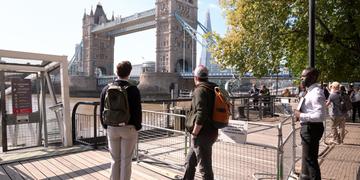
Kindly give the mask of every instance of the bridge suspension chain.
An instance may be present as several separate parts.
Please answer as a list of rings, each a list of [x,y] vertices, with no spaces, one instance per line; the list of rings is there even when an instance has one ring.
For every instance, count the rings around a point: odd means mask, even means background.
[[[199,26],[203,32],[200,32],[195,29],[186,22],[179,14],[175,12],[174,15],[176,19],[183,28],[190,36],[204,47],[208,47],[209,45],[216,44],[216,41],[211,37],[207,38],[206,41],[203,42],[203,41],[200,40],[203,39],[205,34],[210,32],[205,26],[198,21],[197,20],[197,25],[199,25]]]

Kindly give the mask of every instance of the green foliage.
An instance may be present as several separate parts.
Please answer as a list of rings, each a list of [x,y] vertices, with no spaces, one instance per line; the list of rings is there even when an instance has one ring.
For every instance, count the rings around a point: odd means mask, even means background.
[[[213,33],[217,43],[210,47],[215,59],[224,66],[232,67],[240,73],[251,72],[258,77],[264,76],[270,71],[277,73],[281,60],[287,59],[286,65],[291,71],[294,76],[298,78],[303,68],[308,67],[308,1],[292,0],[220,0],[221,5],[226,15],[228,27],[225,37],[220,37],[217,33]],[[360,80],[360,0],[348,0],[344,1],[336,0],[316,0],[316,56],[315,65],[321,72],[321,80],[326,81],[351,81]]]

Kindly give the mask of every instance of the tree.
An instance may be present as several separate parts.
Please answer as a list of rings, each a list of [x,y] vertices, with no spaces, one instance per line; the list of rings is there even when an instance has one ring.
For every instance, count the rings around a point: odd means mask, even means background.
[[[228,26],[228,30],[224,37],[214,34],[217,43],[211,46],[211,50],[215,59],[222,65],[228,67],[232,67],[240,73],[251,72],[257,77],[265,76],[270,72],[277,72],[281,61],[286,60],[286,65],[291,71],[294,76],[298,78],[303,68],[308,67],[308,1],[294,0],[220,0],[220,3],[225,13]],[[321,72],[321,80],[326,81],[360,81],[360,0],[316,0],[316,56],[315,65]]]

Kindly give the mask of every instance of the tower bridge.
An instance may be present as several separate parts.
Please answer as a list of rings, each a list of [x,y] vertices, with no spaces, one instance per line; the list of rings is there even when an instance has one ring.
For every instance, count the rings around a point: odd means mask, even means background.
[[[115,37],[155,28],[156,32],[156,53],[155,72],[149,74],[145,73],[140,77],[140,90],[146,91],[154,88],[164,93],[168,93],[168,86],[173,83],[178,83],[180,77],[179,72],[191,72],[192,68],[196,66],[196,43],[175,16],[176,13],[191,29],[197,29],[198,22],[197,20],[198,0],[155,0],[155,8],[141,12],[139,12],[127,17],[119,17],[115,18],[113,14],[110,19],[106,15],[101,4],[97,5],[95,11],[91,10],[89,14],[85,12],[83,18],[83,33],[81,43],[76,46],[76,53],[71,60],[69,66],[71,93],[78,92],[78,94],[88,94],[84,91],[98,91],[96,86],[97,76],[101,75],[108,76],[113,75],[114,67],[114,51]]]
[[[98,25],[92,28],[91,32],[97,34],[101,34],[103,33],[108,35],[109,36],[120,36],[128,34],[146,30],[151,29],[156,27],[155,14],[155,8],[149,10],[138,13],[135,14],[127,17],[121,18],[122,17],[116,18],[115,17],[112,21],[106,22],[100,25]]]

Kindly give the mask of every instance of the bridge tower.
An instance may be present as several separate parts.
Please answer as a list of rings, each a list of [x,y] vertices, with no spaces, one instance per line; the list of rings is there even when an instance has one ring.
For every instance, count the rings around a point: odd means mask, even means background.
[[[92,27],[103,24],[109,22],[103,9],[100,3],[96,6],[95,13],[94,14],[92,9],[88,16],[85,11],[83,21],[83,48],[82,52],[83,56],[83,66],[85,75],[92,77],[99,75],[113,75],[114,53],[114,46],[115,38],[114,36],[110,36],[104,33],[91,33]]]
[[[196,42],[185,32],[180,24],[176,19],[174,15],[175,12],[179,14],[190,25],[196,30],[197,24],[197,4],[198,4],[197,0],[156,0],[156,16],[155,14],[156,26],[156,72],[180,73],[183,72],[191,72],[194,67],[195,69],[196,61]]]

